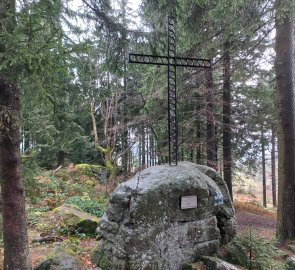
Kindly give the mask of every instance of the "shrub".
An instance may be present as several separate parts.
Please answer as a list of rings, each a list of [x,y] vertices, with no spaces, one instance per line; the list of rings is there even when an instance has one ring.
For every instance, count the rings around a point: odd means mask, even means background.
[[[99,217],[100,217],[103,215],[106,204],[106,200],[96,200],[91,198],[87,195],[83,195],[85,196],[74,196],[69,198],[64,202],[67,204],[74,205],[76,206],[83,211],[96,216]]]
[[[24,181],[26,191],[26,195],[31,198],[32,202],[34,202],[34,199],[39,195],[40,191],[37,179],[36,178],[40,173],[40,169],[35,160],[34,156],[30,156],[22,156],[22,174]]]
[[[96,175],[100,173],[101,169],[105,169],[106,168],[100,165],[84,164],[77,164],[76,167],[81,174],[91,177]]]
[[[280,262],[276,260],[276,256],[280,255],[279,250],[276,245],[276,241],[263,238],[253,232],[253,230],[249,229],[240,235],[236,236],[231,243],[228,244],[225,248],[227,252],[227,260],[231,262],[247,268],[248,269],[252,269],[267,270],[274,269],[278,270],[280,269],[284,269],[284,265]]]

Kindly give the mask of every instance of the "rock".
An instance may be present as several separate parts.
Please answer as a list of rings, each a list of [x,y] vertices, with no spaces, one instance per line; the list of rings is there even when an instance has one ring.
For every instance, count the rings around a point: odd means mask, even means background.
[[[70,250],[60,247],[56,247],[53,251],[51,255],[44,261],[34,268],[34,270],[79,270],[83,269],[82,263],[76,258],[74,252]]]
[[[223,261],[223,260],[216,257],[206,256],[204,256],[201,258],[203,262],[207,267],[208,270],[239,270],[238,268],[231,264],[227,262]]]
[[[286,268],[288,270],[294,270],[295,268],[295,256],[291,256],[287,258],[285,262]]]
[[[295,245],[294,244],[291,244],[287,245],[287,248],[293,252],[294,254],[295,250]]]
[[[81,211],[71,205],[63,205],[59,207],[52,210],[53,215],[55,215],[59,216],[60,223],[59,226],[68,229],[69,231],[73,230],[74,231],[75,230],[82,233],[90,233],[88,234],[94,233],[97,227],[99,222],[98,218],[87,213]]]
[[[90,180],[86,180],[85,184],[90,187],[96,186],[95,185],[94,181]]]
[[[236,224],[233,207],[225,184],[221,177],[213,170],[205,166],[201,166],[187,162],[180,162],[178,166],[171,166],[167,165],[157,166],[146,169],[127,182],[120,184],[110,197],[109,204],[97,230],[99,243],[92,256],[93,262],[104,270],[121,269],[136,270],[140,269],[145,270],[151,269],[156,270],[181,270],[186,263],[194,262],[196,258],[206,255],[210,255],[216,252],[220,245],[227,243],[234,237],[236,230]]]
[[[202,263],[204,262],[196,262],[198,263],[187,264],[184,266],[182,270],[208,270],[208,268]]]

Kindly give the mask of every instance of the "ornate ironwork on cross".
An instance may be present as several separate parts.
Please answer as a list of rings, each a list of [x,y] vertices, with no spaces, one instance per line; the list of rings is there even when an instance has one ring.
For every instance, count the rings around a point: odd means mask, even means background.
[[[147,64],[160,65],[164,65],[168,67],[167,77],[168,79],[168,124],[169,156],[169,165],[177,165],[178,159],[178,135],[177,112],[177,103],[176,80],[176,67],[206,68],[211,68],[211,61],[207,59],[191,58],[176,57],[176,39],[175,18],[167,16],[167,56],[160,56],[144,54],[139,54],[129,53],[129,63]]]

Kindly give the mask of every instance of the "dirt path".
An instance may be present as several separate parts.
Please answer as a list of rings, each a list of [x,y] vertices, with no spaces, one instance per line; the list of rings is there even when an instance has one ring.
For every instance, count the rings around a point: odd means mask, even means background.
[[[276,220],[275,220],[271,218],[251,213],[245,212],[238,212],[236,213],[238,228],[238,233],[240,233],[247,229],[251,228],[252,229],[259,235],[267,238],[272,239],[275,237],[276,231]]]

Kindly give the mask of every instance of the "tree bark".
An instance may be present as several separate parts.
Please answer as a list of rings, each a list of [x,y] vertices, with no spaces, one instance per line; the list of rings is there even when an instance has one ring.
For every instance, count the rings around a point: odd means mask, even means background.
[[[109,180],[113,180],[114,176],[115,178],[116,170],[116,163],[113,161],[112,156],[112,150],[108,145],[104,148],[100,145],[98,137],[96,121],[95,114],[95,105],[93,99],[90,103],[90,110],[92,121],[93,134],[94,138],[94,143],[95,147],[99,152],[103,154],[104,158],[105,166],[109,171],[108,181]]]
[[[217,170],[217,166],[215,148],[216,144],[215,131],[215,126],[214,105],[214,100],[213,83],[213,79],[212,70],[210,69],[211,70],[206,70],[206,98],[206,107],[207,129],[207,136],[206,141],[207,155],[207,166],[211,167]]]
[[[276,149],[276,142],[275,144],[276,132],[275,127],[272,127],[271,146],[272,144],[271,153],[271,165],[272,183],[272,197],[273,207],[275,207],[277,206],[276,189],[276,157],[275,153]]]
[[[145,127],[143,126],[141,126],[141,139],[142,137],[141,142],[142,140],[141,149],[142,147],[141,152],[141,165],[144,169],[146,165],[146,147],[145,132]]]
[[[200,123],[197,123],[197,135],[196,133],[197,141],[196,156],[196,162],[197,164],[201,164],[201,130],[200,132],[201,127]]]
[[[266,195],[266,172],[265,155],[265,144],[263,131],[261,131],[261,141],[262,157],[262,163],[263,179],[263,205],[266,209],[267,206]]]
[[[295,234],[295,175],[295,127],[294,102],[293,61],[293,12],[292,13],[293,6],[286,9],[283,15],[280,9],[287,1],[277,0],[276,35],[276,40],[275,44],[276,58],[275,63],[277,90],[278,102],[278,188],[278,220],[277,233],[282,245],[287,240],[295,240]]]
[[[65,152],[63,150],[59,150],[57,153],[57,167],[62,166],[64,164],[65,156]]]
[[[147,128],[145,128],[145,134],[146,140],[145,138],[146,144],[146,167],[149,167],[149,163],[150,149],[149,134],[149,129]]]
[[[13,84],[9,83],[0,77],[0,171],[1,187],[3,211],[3,228],[4,250],[4,270],[26,270],[31,269],[31,265],[29,256],[25,204],[25,193],[24,186],[21,175],[20,152],[20,108],[19,91]]]
[[[121,136],[122,144],[122,151],[124,151],[129,147],[128,142],[128,128],[127,124],[128,120],[127,113],[127,105],[128,101],[127,99],[128,95],[127,80],[127,76],[126,57],[126,52],[124,52],[124,87],[122,101],[122,113],[123,131]],[[128,162],[129,154],[130,150],[127,150],[122,157],[122,168],[124,173],[127,173],[128,169]],[[123,37],[126,38],[126,36]]]
[[[224,46],[223,69],[223,165],[224,179],[227,185],[231,198],[233,198],[232,187],[232,163],[231,140],[232,135],[231,124],[231,81],[230,58],[229,45],[227,41]]]

